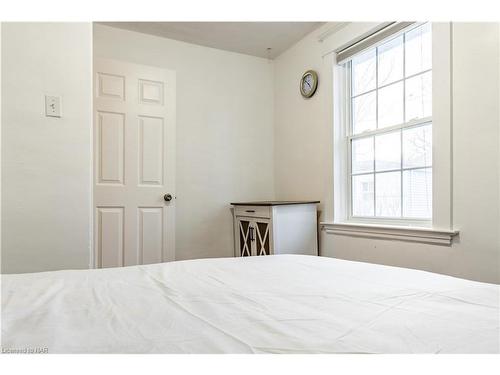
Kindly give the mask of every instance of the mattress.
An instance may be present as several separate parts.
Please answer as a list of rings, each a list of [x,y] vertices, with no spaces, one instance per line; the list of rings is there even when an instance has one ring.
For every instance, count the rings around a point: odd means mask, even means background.
[[[499,286],[420,271],[323,257],[292,255],[275,256],[192,260],[141,266],[92,270],[74,270],[2,276],[2,348],[5,352],[19,350],[42,350],[51,353],[499,353]]]

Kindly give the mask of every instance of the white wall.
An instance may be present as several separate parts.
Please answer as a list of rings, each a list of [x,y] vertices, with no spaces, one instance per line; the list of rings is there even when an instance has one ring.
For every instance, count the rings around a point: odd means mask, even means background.
[[[323,197],[327,194],[327,189],[334,189],[326,183],[327,176],[326,172],[331,164],[330,149],[328,141],[332,133],[327,124],[328,110],[325,105],[326,97],[331,86],[323,79],[326,75],[327,64],[322,61],[322,46],[317,40],[317,35],[322,29],[310,34],[280,56],[275,61],[275,114],[274,118],[275,124],[274,146],[275,154],[275,186],[277,199],[288,199],[292,200],[313,199],[321,200],[320,209],[324,209]],[[303,99],[299,91],[299,80],[303,73],[310,69],[317,71],[319,76],[319,83],[315,95],[309,99]]]
[[[1,41],[2,107],[2,273],[14,273],[72,268],[88,268],[90,251],[91,161],[91,25],[87,23],[2,23]],[[46,93],[62,96],[63,118],[44,117],[44,97]]]
[[[332,143],[331,100],[330,63],[322,58],[324,49],[316,38],[321,29],[306,37],[272,63],[261,59],[98,25],[94,29],[94,53],[99,56],[177,70],[177,259],[231,255],[233,244],[231,216],[228,203],[234,200],[267,199],[281,199],[320,199],[323,218],[332,210]],[[88,267],[90,251],[91,191],[91,26],[87,24],[4,24],[1,31],[2,67],[2,272],[19,272]],[[500,220],[499,42],[500,32],[498,24],[454,24],[453,39],[453,148],[453,222],[461,232],[459,241],[450,247],[363,239],[321,234],[321,255],[422,269],[479,280],[499,282]],[[298,80],[306,69],[316,69],[321,77],[317,94],[310,100],[303,100],[298,91]],[[43,96],[46,92],[63,96],[63,119],[51,119],[43,116]]]
[[[453,27],[453,222],[460,231],[460,239],[450,247],[358,238],[321,233],[320,250],[321,255],[420,269],[488,282],[500,282],[499,262],[500,250],[500,154],[499,114],[500,96],[499,25],[482,23],[456,23]],[[323,217],[331,217],[333,188],[331,89],[330,60],[321,58],[324,50],[317,37],[325,28],[312,33],[275,60],[275,162],[277,199],[321,198],[323,202],[321,206]],[[321,80],[317,94],[309,100],[303,100],[298,91],[297,81],[306,69],[316,69]]]
[[[263,59],[214,49],[101,25],[94,25],[94,53],[96,57],[102,57],[167,68],[177,71],[177,109],[176,226],[176,259],[184,259],[206,257],[233,256],[232,218],[229,203],[233,201],[267,199],[274,199],[273,165],[273,63]]]

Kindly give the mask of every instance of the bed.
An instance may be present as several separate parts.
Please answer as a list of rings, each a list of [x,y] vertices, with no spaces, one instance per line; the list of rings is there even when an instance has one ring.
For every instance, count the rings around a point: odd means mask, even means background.
[[[476,282],[427,272],[323,257],[295,255],[191,260],[140,266],[92,270],[73,270],[2,276],[2,348],[9,351],[43,347],[50,353],[499,353],[499,285]]]

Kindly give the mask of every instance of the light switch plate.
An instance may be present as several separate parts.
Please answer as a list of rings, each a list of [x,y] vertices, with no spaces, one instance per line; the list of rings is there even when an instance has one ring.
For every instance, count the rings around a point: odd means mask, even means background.
[[[45,113],[47,117],[61,117],[61,97],[57,96],[55,96],[45,95]]]

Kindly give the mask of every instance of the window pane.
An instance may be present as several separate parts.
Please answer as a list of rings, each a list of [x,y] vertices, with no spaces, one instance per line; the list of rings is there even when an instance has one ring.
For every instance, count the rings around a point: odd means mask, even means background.
[[[421,118],[432,116],[432,71],[424,74],[411,78],[406,81],[406,91],[405,95],[406,105],[406,122]]]
[[[386,87],[379,90],[378,105],[379,105],[378,112],[379,119],[378,120],[378,128],[386,127],[403,123],[403,83],[400,82]]]
[[[353,96],[361,94],[375,88],[376,82],[376,49],[374,48],[352,58],[352,94]]]
[[[403,172],[403,216],[410,218],[417,218],[424,219],[432,217],[432,168],[427,168],[425,169],[418,169],[406,171]]]
[[[401,217],[401,171],[396,172],[376,173],[376,216],[385,217]]]
[[[367,175],[352,176],[352,212],[353,216],[374,216],[374,177],[372,173]]]
[[[431,25],[429,22],[410,31],[405,34],[405,70],[406,76],[409,76],[431,68],[432,64],[432,48]]]
[[[352,173],[372,172],[374,163],[374,143],[373,137],[369,137],[352,141]]]
[[[355,98],[353,100],[352,117],[353,115],[353,134],[358,134],[368,130],[372,130],[376,128],[376,93],[372,92]]]
[[[432,166],[432,125],[428,125],[403,130],[403,168],[411,168],[428,166]]]
[[[400,36],[389,41],[378,47],[378,87],[382,86],[403,78],[403,35]]]
[[[375,150],[376,170],[378,171],[400,169],[401,167],[401,134],[399,130],[398,131],[376,136],[375,139]]]

